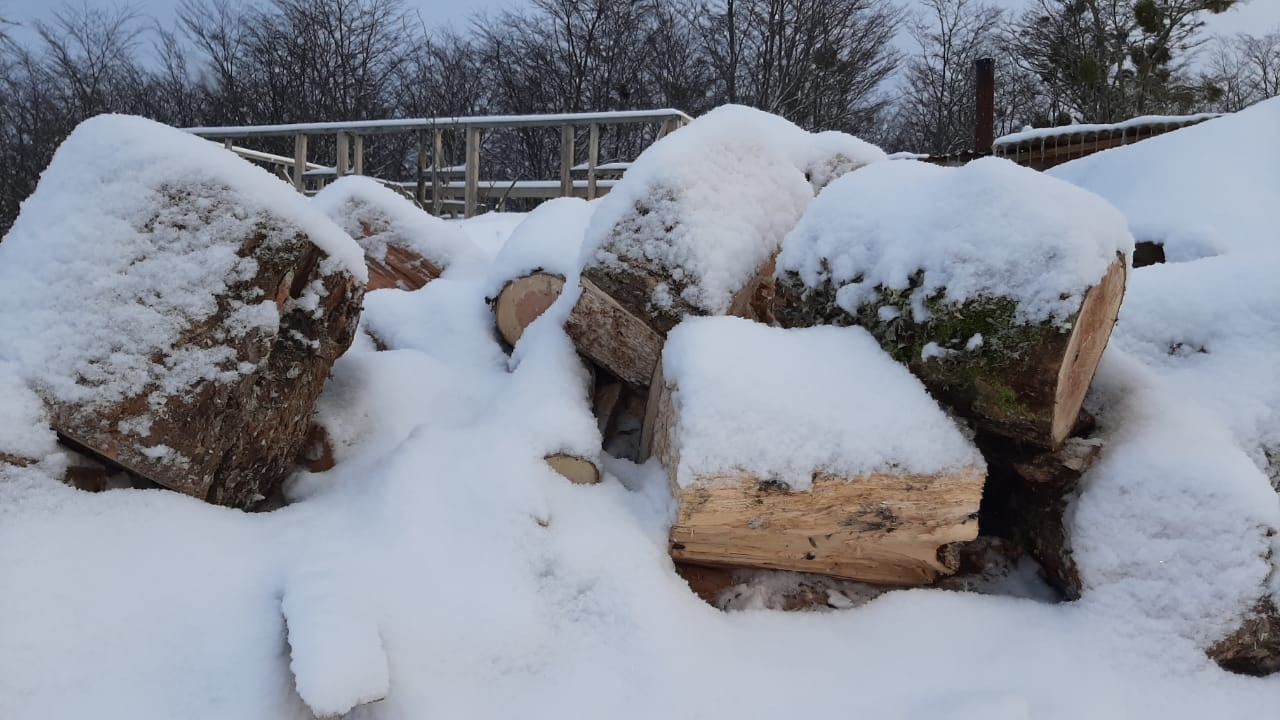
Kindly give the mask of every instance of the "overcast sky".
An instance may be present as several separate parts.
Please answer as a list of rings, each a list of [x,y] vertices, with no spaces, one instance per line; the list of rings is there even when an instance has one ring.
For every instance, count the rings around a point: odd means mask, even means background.
[[[407,6],[418,11],[428,26],[452,25],[463,29],[476,11],[498,9],[518,5],[527,0],[406,0]],[[1280,26],[1280,0],[1248,0],[1243,6],[1209,20],[1209,31],[1216,33],[1250,32],[1262,34]],[[49,15],[52,9],[66,4],[57,0],[0,0],[0,17],[26,24]],[[178,0],[133,0],[130,4],[166,23],[172,19]],[[118,5],[117,0],[70,0],[73,4],[104,5]],[[993,0],[999,4],[1014,9],[1025,6],[1027,0]],[[913,4],[912,0],[900,0],[907,5]]]

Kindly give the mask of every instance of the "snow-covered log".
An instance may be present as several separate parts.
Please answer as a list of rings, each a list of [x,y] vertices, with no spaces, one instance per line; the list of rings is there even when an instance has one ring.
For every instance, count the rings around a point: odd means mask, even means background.
[[[1125,254],[1133,248],[1124,218],[1105,202],[1068,184],[993,158],[952,169],[908,161],[881,163],[838,180],[821,194],[785,242],[778,263],[774,316],[785,327],[858,324],[868,329],[891,355],[912,369],[935,396],[986,431],[1042,447],[1057,448],[1070,434],[1119,312],[1126,280]]]
[[[883,352],[865,331],[854,328],[778,329],[734,318],[689,318],[669,336],[657,382],[652,387],[644,444],[665,468],[680,508],[670,536],[670,552],[676,560],[703,564],[796,570],[896,585],[925,584],[956,569],[948,544],[972,540],[977,534],[977,514],[986,474],[981,455],[913,377]]]
[[[565,323],[565,330],[580,353],[596,364],[607,369],[626,382],[636,386],[648,386],[661,351],[664,338],[641,318],[634,315],[587,279],[580,281],[582,291]],[[564,286],[564,277],[543,273],[536,273],[508,282],[495,301],[495,317],[501,336],[513,345],[520,339],[526,327],[539,317],[560,295]]]
[[[466,236],[462,230],[415,207],[410,201],[369,177],[348,176],[328,185],[311,201],[357,241],[364,250],[368,269],[368,289],[397,288],[403,290],[418,289],[454,265],[482,262],[482,252]]]
[[[207,141],[141,118],[100,116],[82,123],[61,147],[0,248],[0,362],[9,361],[43,399],[61,439],[95,458],[157,484],[219,504],[247,507],[272,494],[293,468],[317,397],[335,360],[352,343],[367,275],[359,246],[297,194],[272,176]]]
[[[839,175],[885,157],[881,150],[841,133],[810,134],[781,118],[744,107],[726,106],[707,114],[646,150],[629,169],[624,180],[601,201],[587,229],[583,277],[609,297],[626,313],[661,337],[686,316],[727,314],[767,320],[774,257],[786,232],[797,222],[816,192]],[[634,383],[636,373],[617,372]]]

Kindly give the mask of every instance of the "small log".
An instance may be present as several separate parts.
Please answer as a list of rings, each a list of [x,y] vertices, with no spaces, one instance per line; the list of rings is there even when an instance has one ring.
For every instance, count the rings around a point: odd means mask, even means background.
[[[866,303],[853,316],[835,302],[837,288],[828,283],[811,289],[792,271],[778,278],[773,313],[783,327],[803,327],[826,324],[860,325],[868,329],[888,352],[911,369],[934,395],[981,430],[1024,443],[1051,449],[1059,448],[1079,421],[1081,407],[1119,313],[1127,276],[1124,256],[1119,256],[1096,285],[1086,292],[1068,332],[1052,324],[1025,324],[1014,322],[1018,304],[1010,298],[985,298],[954,306],[930,307],[930,319],[920,323],[913,322],[909,290],[880,290],[880,302]]]
[[[546,456],[545,460],[551,468],[574,484],[589,485],[598,484],[600,480],[600,472],[596,463],[590,460],[578,456],[560,453]]]
[[[661,353],[663,338],[643,320],[633,315],[588,280],[582,279],[581,284],[582,291],[565,324],[565,330],[579,352],[592,362],[606,369],[625,382],[637,386],[646,386]],[[513,346],[519,340],[525,329],[551,305],[563,290],[564,279],[558,275],[535,273],[509,282],[497,296],[494,306],[496,323],[503,338]]]

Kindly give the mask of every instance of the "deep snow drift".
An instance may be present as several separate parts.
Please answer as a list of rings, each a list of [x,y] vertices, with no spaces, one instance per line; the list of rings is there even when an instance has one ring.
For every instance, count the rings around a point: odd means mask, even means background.
[[[1090,399],[1109,445],[1072,511],[1086,597],[1068,605],[930,590],[893,591],[860,608],[834,613],[718,612],[698,600],[674,573],[665,548],[671,509],[666,479],[658,467],[608,459],[601,486],[572,486],[542,462],[547,452],[601,441],[585,402],[575,354],[551,310],[525,334],[511,359],[497,343],[485,297],[516,266],[561,263],[576,239],[547,237],[546,260],[535,258],[537,228],[586,232],[582,205],[563,203],[529,219],[505,262],[458,271],[415,292],[380,290],[367,297],[365,321],[394,349],[376,353],[358,346],[339,361],[317,413],[335,438],[338,465],[326,473],[297,475],[288,490],[295,503],[271,514],[246,515],[164,491],[79,492],[58,483],[59,455],[24,469],[0,464],[0,713],[7,720],[77,718],[310,718],[294,683],[322,711],[333,712],[386,690],[386,699],[351,711],[355,718],[765,718],[839,715],[907,720],[1270,717],[1280,705],[1280,677],[1253,680],[1219,671],[1202,650],[1274,582],[1267,531],[1280,525],[1280,505],[1262,470],[1265,444],[1274,439],[1280,315],[1267,253],[1257,252],[1135,271],[1119,327]],[[39,430],[38,410],[0,363],[0,438],[25,452],[50,453],[53,438]],[[460,222],[491,255],[499,252],[514,217]],[[992,225],[995,241],[1018,227]]]

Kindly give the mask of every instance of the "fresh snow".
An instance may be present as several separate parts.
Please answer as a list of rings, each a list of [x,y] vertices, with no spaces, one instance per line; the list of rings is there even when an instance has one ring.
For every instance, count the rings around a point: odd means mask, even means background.
[[[725,312],[734,295],[775,252],[782,237],[797,222],[819,188],[838,174],[886,157],[878,148],[842,133],[811,134],[777,116],[741,106],[724,106],[704,115],[646,149],[629,168],[623,181],[601,200],[591,220],[584,248],[586,265],[598,265],[606,270],[623,268],[628,262],[640,262],[670,271],[684,302],[713,315]],[[671,306],[670,288],[663,283],[654,289],[651,299],[658,308]]]
[[[1280,247],[1275,220],[1275,194],[1280,185],[1280,99],[1271,99],[1240,112],[1129,145],[1088,156],[1051,169],[1048,173],[1099,195],[1123,211],[1137,240],[1163,244],[1167,259],[1174,262],[1230,252]]]
[[[140,394],[153,380],[167,393],[179,392],[201,379],[234,379],[240,372],[224,349],[174,348],[183,331],[217,312],[215,298],[232,282],[253,276],[256,261],[236,255],[241,239],[263,231],[280,243],[300,230],[329,255],[326,261],[363,281],[367,275],[361,250],[342,230],[312,209],[303,197],[265,171],[204,140],[141,118],[105,115],[85,121],[63,142],[0,248],[0,362],[9,361],[38,392],[71,403],[109,403]],[[275,328],[280,319],[273,298],[231,309],[238,332]],[[197,189],[200,201],[168,201],[165,193]],[[158,353],[164,356],[163,369],[152,360]]]
[[[439,219],[414,206],[412,202],[373,179],[361,176],[347,176],[329,184],[311,200],[315,205],[360,244],[367,256],[378,261],[384,261],[389,244],[410,249],[446,273],[484,262],[485,255],[456,224]]]
[[[906,368],[894,361],[862,327],[823,327],[787,330],[732,317],[687,318],[669,334],[662,357],[664,382],[673,388],[679,458],[675,480],[682,488],[697,483],[700,477],[727,477],[740,470],[758,478],[775,479],[799,491],[811,487],[815,470],[849,478],[878,473],[929,475],[984,465],[981,455]],[[804,371],[779,374],[784,367]]]
[[[450,718],[680,718],[866,717],[913,720],[1272,717],[1280,703],[1280,676],[1258,679],[1221,672],[1202,652],[1252,601],[1280,589],[1274,562],[1280,506],[1262,468],[1274,433],[1280,348],[1272,253],[1243,244],[1228,256],[1133,271],[1121,318],[1088,401],[1106,449],[1068,514],[1086,590],[1082,600],[1060,604],[932,589],[887,592],[865,605],[831,613],[765,612],[749,597],[725,614],[703,604],[675,574],[665,546],[673,508],[662,468],[605,457],[600,486],[572,486],[542,462],[548,452],[599,447],[572,347],[555,322],[535,322],[509,359],[495,335],[485,294],[504,270],[492,265],[434,281],[419,291],[380,290],[367,295],[364,322],[397,349],[375,353],[361,341],[337,363],[316,414],[335,442],[336,467],[324,473],[299,472],[288,485],[289,507],[250,515],[161,490],[76,491],[59,483],[65,462],[10,356],[14,337],[42,358],[77,340],[36,322],[17,327],[9,304],[0,313],[0,451],[41,456],[31,467],[0,466],[0,719],[26,720],[75,718],[305,720],[384,694],[385,698],[349,711],[351,720]],[[0,245],[0,297],[18,282],[30,293],[62,277],[60,266],[12,236]],[[903,190],[893,203],[906,245],[922,243],[917,215],[957,198]],[[496,255],[523,215],[498,215],[454,223]],[[989,242],[1029,257],[1010,237],[1014,222],[1040,228],[1024,214],[993,217]],[[272,202],[331,226],[290,191]],[[548,235],[545,262],[560,262],[572,241]],[[739,355],[722,371],[735,378],[763,363]],[[896,162],[859,170],[821,193],[845,201],[838,185]],[[107,201],[61,170],[56,174],[91,201]],[[85,223],[68,200],[59,227]],[[809,364],[776,372],[803,385]],[[1273,177],[1243,164],[1240,184]],[[957,220],[937,213],[934,239]],[[133,142],[126,131],[93,147]],[[1262,238],[1269,224],[1242,228]],[[48,234],[47,248],[70,247]]]
[[[597,203],[575,198],[557,198],[541,204],[513,229],[497,254],[490,269],[490,296],[495,296],[507,282],[536,271],[559,275],[570,280],[576,280],[581,270],[582,248],[587,228]]]
[[[808,287],[829,279],[839,290],[836,301],[849,312],[877,298],[877,288],[907,290],[918,270],[924,273],[911,301],[918,321],[927,314],[923,301],[940,293],[948,305],[983,297],[1008,297],[1018,302],[1019,319],[1026,322],[1067,321],[1079,310],[1084,291],[1096,284],[1119,253],[1132,253],[1132,241],[1123,216],[1104,201],[1069,184],[1003,160],[987,158],[954,169],[908,160],[874,164],[838,179],[822,192],[785,240],[777,262],[777,273],[795,272]]]

